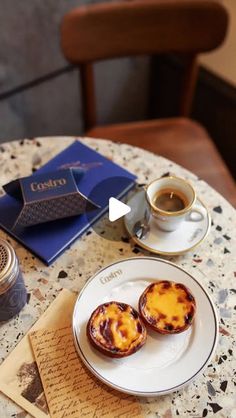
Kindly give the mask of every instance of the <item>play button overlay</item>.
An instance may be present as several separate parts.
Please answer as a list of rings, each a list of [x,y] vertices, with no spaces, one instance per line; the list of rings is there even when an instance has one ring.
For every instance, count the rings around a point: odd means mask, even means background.
[[[100,209],[94,211],[86,210],[87,223],[90,225],[90,229],[83,234],[90,236],[92,231],[99,235],[101,238],[112,241],[118,241],[122,243],[124,238],[127,239],[127,233],[124,224],[124,217],[131,212],[131,208],[125,203],[128,201],[130,194],[134,193],[133,189],[135,184],[133,178],[122,176],[115,176],[104,179],[100,182],[87,194],[88,199],[100,206]],[[82,194],[83,190],[81,190]]]
[[[131,211],[131,210],[130,206],[127,205],[117,199],[113,197],[112,197],[110,198],[109,199],[109,221],[112,222],[113,222],[119,219],[124,216]]]

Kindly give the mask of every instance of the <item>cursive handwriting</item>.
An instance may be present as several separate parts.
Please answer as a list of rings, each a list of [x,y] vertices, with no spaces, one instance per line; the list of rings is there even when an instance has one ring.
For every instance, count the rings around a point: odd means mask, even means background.
[[[92,417],[97,418],[102,417],[107,418],[112,417],[116,418],[135,417],[141,417],[140,406],[136,398],[117,392],[101,383],[95,378],[90,373],[81,362],[74,347],[72,332],[70,325],[59,329],[47,329],[35,331],[29,335],[45,392],[50,412],[51,418],[69,418]]]

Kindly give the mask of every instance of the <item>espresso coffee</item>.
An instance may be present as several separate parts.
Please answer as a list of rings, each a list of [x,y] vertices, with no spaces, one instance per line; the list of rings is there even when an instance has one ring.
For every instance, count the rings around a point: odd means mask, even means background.
[[[159,191],[158,191],[155,196],[153,200],[153,203],[156,208],[159,209],[169,212],[176,212],[184,209],[188,204],[188,202],[185,195],[180,192],[179,190],[167,189],[163,189]]]

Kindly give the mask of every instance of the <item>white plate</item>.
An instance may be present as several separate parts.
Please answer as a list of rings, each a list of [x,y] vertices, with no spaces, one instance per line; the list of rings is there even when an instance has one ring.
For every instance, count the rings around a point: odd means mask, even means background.
[[[133,228],[136,222],[144,218],[144,215],[147,205],[145,197],[145,192],[141,191],[133,196],[131,198],[126,204],[131,207],[131,211],[124,218],[125,227],[135,243],[136,243],[141,247],[153,253],[165,255],[178,255],[190,250],[200,244],[206,237],[210,229],[211,222],[210,215],[203,203],[197,198],[196,205],[200,207],[201,212],[204,216],[202,220],[198,222],[188,221],[187,220],[182,222],[178,229],[172,232],[166,232],[159,229],[151,215],[149,222],[150,226],[150,230],[143,239],[139,239],[135,236],[133,236]]]
[[[97,272],[87,283],[79,295],[74,309],[73,320],[73,331],[76,348],[82,360],[91,371],[95,375],[106,384],[120,391],[141,396],[155,396],[172,392],[187,384],[201,372],[210,360],[216,347],[218,334],[217,317],[214,306],[208,294],[198,281],[185,271],[175,264],[160,259],[149,257],[137,257],[119,261]],[[172,335],[162,335],[149,331],[146,343],[139,351],[128,357],[121,359],[113,359],[101,354],[90,345],[86,335],[86,325],[92,312],[99,304],[110,301],[126,302],[137,309],[139,297],[145,288],[152,282],[161,279],[171,280],[182,283],[188,287],[196,299],[196,316],[193,325],[186,331],[180,334]]]

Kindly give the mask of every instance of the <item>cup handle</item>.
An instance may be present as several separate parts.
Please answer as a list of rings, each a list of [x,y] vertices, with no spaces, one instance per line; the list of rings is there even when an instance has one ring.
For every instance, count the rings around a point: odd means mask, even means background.
[[[202,209],[203,208],[197,207],[193,207],[193,208],[188,214],[186,218],[187,221],[195,222],[199,222],[203,220],[205,215]]]

